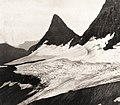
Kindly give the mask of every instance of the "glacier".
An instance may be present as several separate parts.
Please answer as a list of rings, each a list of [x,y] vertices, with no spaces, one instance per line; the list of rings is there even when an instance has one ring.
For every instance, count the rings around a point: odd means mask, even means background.
[[[79,61],[73,61],[63,58],[51,61],[49,61],[37,62],[37,63],[21,65],[17,67],[17,69],[16,73],[27,74],[31,74],[41,78],[41,83],[43,83],[47,85],[47,87],[43,90],[38,90],[38,92],[33,96],[22,102],[27,104],[35,100],[37,100],[50,97],[55,96],[59,94],[65,93],[70,91],[71,90],[76,90],[85,88],[89,87],[93,87],[97,85],[100,85],[113,82],[120,81],[120,73],[119,68],[120,70],[120,65],[114,63],[110,64],[112,63],[83,63]]]

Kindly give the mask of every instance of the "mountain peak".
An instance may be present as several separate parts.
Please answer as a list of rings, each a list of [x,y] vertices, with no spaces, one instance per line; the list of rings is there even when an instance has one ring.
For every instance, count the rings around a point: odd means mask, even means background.
[[[56,14],[54,14],[52,19],[51,24],[49,28],[49,30],[53,32],[54,31],[60,30],[58,29],[60,28],[66,28],[67,26],[61,18]]]
[[[59,46],[60,45],[65,45],[69,43],[70,41],[70,45],[69,48],[72,46],[76,46],[74,45],[79,44],[80,36],[73,32],[74,31],[67,27],[67,26],[64,22],[58,15],[54,14],[53,17],[52,21],[51,22],[50,26],[48,30],[41,40],[32,48],[32,51],[38,50],[36,49],[42,45],[42,44],[53,45]]]
[[[53,17],[53,19],[61,18],[56,14],[54,14]]]

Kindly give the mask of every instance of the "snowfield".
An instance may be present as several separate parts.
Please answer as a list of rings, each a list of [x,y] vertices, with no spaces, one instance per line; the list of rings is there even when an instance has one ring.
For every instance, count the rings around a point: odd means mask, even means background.
[[[97,64],[91,63],[83,63],[79,61],[73,61],[66,59],[59,59],[57,60],[51,61],[47,61],[30,64],[29,64],[18,66],[18,70],[16,71],[17,73],[28,74],[32,74],[37,76],[41,78],[42,82],[43,83],[47,84],[47,87],[43,90],[38,91],[35,95],[24,101],[22,104],[25,103],[27,104],[35,100],[46,98],[58,95],[58,94],[65,93],[71,90],[76,90],[84,88],[96,86],[97,85],[109,83],[119,81],[120,79],[120,67],[118,64],[102,63],[95,63]]]
[[[114,32],[110,37],[109,33],[105,38],[95,40],[97,39],[94,38],[90,39],[90,41],[83,46],[79,45],[77,45],[73,47],[69,48],[69,46],[70,42],[64,46],[62,44],[61,46],[49,45],[44,44],[40,47],[34,52],[28,56],[22,58],[6,64],[7,65],[11,65],[20,64],[25,62],[41,60],[43,59],[50,60],[54,60],[64,58],[68,59],[72,61],[80,61],[84,62],[97,63],[97,62],[102,63],[115,63],[119,64],[120,62],[119,57],[120,59],[120,47],[118,42],[118,44],[114,46],[114,49],[110,49],[106,51],[103,50],[103,49],[106,45],[107,44],[109,39],[110,39],[114,36]]]

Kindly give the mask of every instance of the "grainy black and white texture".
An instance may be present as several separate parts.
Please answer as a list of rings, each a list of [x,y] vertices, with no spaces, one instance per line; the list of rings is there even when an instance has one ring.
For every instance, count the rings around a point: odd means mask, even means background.
[[[120,0],[104,0],[105,2],[102,7],[97,17],[93,19],[90,25],[88,25],[83,34],[76,32],[72,29],[68,20],[70,15],[66,18],[62,18],[56,13],[52,13],[52,18],[49,22],[47,31],[36,40],[28,40],[24,38],[25,42],[21,43],[17,46],[6,43],[0,43],[0,105],[120,105],[120,57],[120,48],[119,44],[120,40]],[[64,14],[66,13],[65,10],[68,10],[72,6],[76,8],[71,8],[70,10],[77,10],[78,3],[72,4],[78,0],[71,1],[66,0],[69,7],[64,8]],[[9,22],[5,21],[3,25],[5,29],[1,32],[1,38],[6,39],[2,37],[7,35],[7,30],[9,31],[12,27],[8,28]],[[64,6],[59,4],[63,2],[52,4],[53,3],[49,4],[48,8],[54,7],[51,9],[57,8],[58,12]],[[34,3],[33,5],[39,6],[39,2],[44,4],[48,3],[41,0],[32,0],[25,6],[28,6]],[[19,2],[19,0],[15,2],[14,0],[10,2],[6,1],[4,2],[1,0],[0,2],[5,5],[7,4],[8,8],[11,8],[8,6],[15,4],[15,5],[24,1]],[[39,16],[38,12],[33,11],[32,17],[36,16],[36,12],[38,16],[36,20],[29,17],[32,21],[36,21]],[[32,36],[30,32],[34,32],[36,28],[31,25],[33,31],[27,32]],[[29,23],[29,19],[25,19],[24,21],[19,24],[24,24],[27,20]],[[47,17],[43,17],[45,18],[43,23],[47,23]],[[14,19],[18,19],[17,15],[14,15],[13,11]],[[4,13],[8,15],[6,11],[3,8]],[[35,7],[31,9],[33,10],[39,7]],[[15,34],[14,29],[11,33]],[[41,28],[43,24],[44,25],[41,20]],[[73,14],[77,16],[77,12]],[[13,26],[17,23],[18,25],[17,20]],[[75,24],[75,27],[80,27]],[[84,25],[82,22],[80,26]],[[14,26],[15,30],[20,27],[15,28]],[[22,35],[20,40],[22,39],[23,35]],[[19,15],[20,10],[17,14]],[[73,12],[68,11],[72,14]],[[18,35],[20,36],[21,31]],[[8,4],[12,2],[13,4]],[[17,9],[19,10],[19,5]],[[79,18],[84,18],[83,16]],[[28,38],[29,39],[28,35],[26,35]],[[28,10],[31,8],[30,6]],[[37,24],[36,22],[33,24]],[[26,26],[30,26],[29,24]],[[1,7],[4,8],[5,6]],[[12,18],[9,19],[12,20]]]

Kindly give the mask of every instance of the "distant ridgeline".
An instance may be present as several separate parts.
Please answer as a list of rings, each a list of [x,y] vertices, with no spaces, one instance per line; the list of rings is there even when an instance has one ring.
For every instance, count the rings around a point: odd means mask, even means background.
[[[25,56],[29,55],[29,51],[23,50],[25,49],[17,48],[16,48],[6,43],[2,43],[1,45],[0,43],[0,65],[4,65],[2,64],[12,61],[16,59],[18,59]]]

